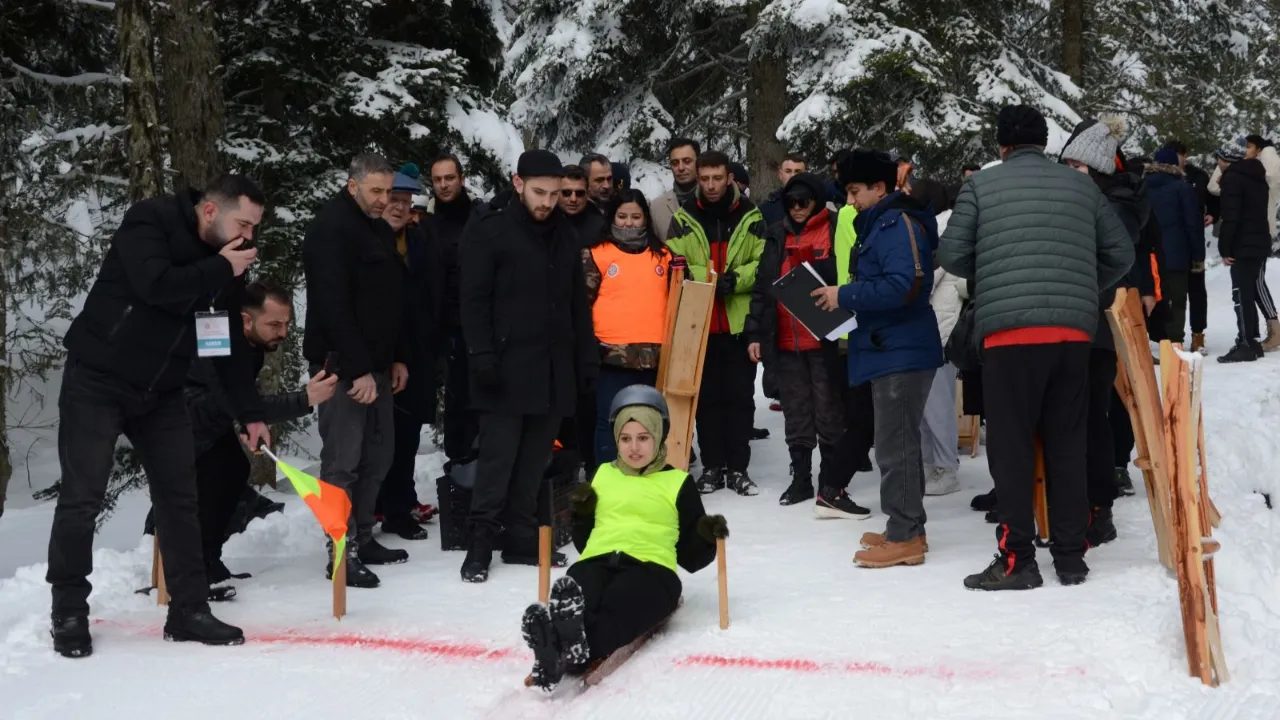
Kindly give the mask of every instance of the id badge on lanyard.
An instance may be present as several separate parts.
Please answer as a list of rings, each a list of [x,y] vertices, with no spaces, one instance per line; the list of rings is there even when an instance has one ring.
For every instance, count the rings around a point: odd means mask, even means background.
[[[231,345],[229,315],[225,312],[217,311],[211,306],[209,312],[196,312],[195,317],[195,324],[197,348],[197,355],[201,358],[231,356]]]

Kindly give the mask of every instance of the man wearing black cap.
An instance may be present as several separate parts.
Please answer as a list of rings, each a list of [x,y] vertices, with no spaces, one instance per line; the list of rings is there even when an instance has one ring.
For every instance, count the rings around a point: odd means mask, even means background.
[[[750,176],[748,171],[742,163],[733,162],[728,165],[729,172],[739,192],[744,196],[749,197],[750,183]]]
[[[573,414],[578,393],[592,388],[599,367],[582,269],[578,237],[558,207],[563,172],[560,160],[548,150],[529,150],[520,156],[514,181],[514,195],[507,206],[492,207],[469,225],[460,247],[462,327],[469,355],[473,406],[480,413],[479,456],[470,519],[470,546],[460,574],[465,582],[486,581],[493,552],[501,539],[504,563],[537,565],[537,498],[561,418]]]
[[[1084,560],[1089,519],[1086,464],[1089,356],[1099,317],[1099,290],[1116,286],[1134,262],[1134,245],[1126,228],[1090,177],[1047,159],[1048,125],[1041,112],[1025,105],[1003,108],[998,118],[998,137],[1003,163],[966,179],[937,252],[941,266],[961,278],[976,279],[976,335],[983,339],[983,381],[991,469],[997,497],[999,556],[984,572],[965,578],[966,588],[990,590],[1029,589],[1043,584],[1035,559],[1033,501],[1036,429],[1041,434],[1049,491],[1051,551],[1061,584],[1080,584],[1089,572]]]

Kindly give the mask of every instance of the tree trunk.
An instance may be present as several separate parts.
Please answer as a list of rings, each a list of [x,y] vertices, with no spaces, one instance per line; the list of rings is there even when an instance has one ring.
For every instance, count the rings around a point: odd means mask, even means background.
[[[126,122],[129,127],[128,141],[129,195],[132,202],[163,194],[162,179],[163,168],[156,80],[154,66],[150,0],[118,0],[116,6],[117,38],[121,72],[130,81],[124,92]]]
[[[178,175],[174,181],[175,192],[191,187],[203,188],[223,171],[218,147],[225,125],[223,83],[212,3],[207,0],[168,0],[161,14],[161,57],[171,165]]]
[[[12,474],[12,468],[9,450],[7,414],[7,395],[10,365],[7,350],[7,313],[9,296],[8,271],[7,265],[9,244],[8,229],[9,208],[8,203],[11,190],[8,179],[0,174],[0,361],[4,362],[0,370],[0,421],[3,425],[0,429],[0,516],[3,516],[7,490]]]
[[[1062,69],[1079,88],[1084,89],[1084,32],[1085,0],[1063,0],[1063,48]]]
[[[786,150],[784,146],[777,138],[777,133],[788,111],[787,84],[787,62],[785,56],[763,53],[753,53],[749,62],[747,105],[747,164],[752,176],[751,195],[759,203],[778,186],[777,173]]]

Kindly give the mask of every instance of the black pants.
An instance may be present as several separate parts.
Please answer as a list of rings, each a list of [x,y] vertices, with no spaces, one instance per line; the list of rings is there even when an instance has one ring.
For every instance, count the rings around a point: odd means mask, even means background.
[[[1256,342],[1259,338],[1259,327],[1257,309],[1258,295],[1257,291],[1263,260],[1253,259],[1237,259],[1230,267],[1233,302],[1236,315],[1238,332],[1237,343]]]
[[[1110,349],[1093,348],[1090,354],[1088,372],[1087,458],[1087,492],[1090,506],[1111,508],[1118,495],[1113,462],[1115,453],[1111,414],[1117,368],[1117,355]],[[1126,411],[1122,419],[1128,423],[1128,416]]]
[[[1008,570],[1035,560],[1033,507],[1035,460],[1034,440],[1038,431],[1043,442],[1051,534],[1051,551],[1058,571],[1083,571],[1089,513],[1087,490],[1087,424],[1090,345],[1086,343],[1060,343],[987,348],[984,352],[984,400],[988,429],[989,466],[999,500],[996,536]]]
[[[195,470],[203,556],[206,569],[221,560],[223,545],[227,536],[227,528],[249,483],[251,468],[240,441],[234,432],[227,432],[211,448],[196,459]]]
[[[853,387],[848,384],[848,356],[831,353],[827,355],[830,366],[829,373],[840,390],[844,407],[846,430],[837,445],[838,471],[831,474],[831,481],[836,489],[847,489],[858,468],[871,466],[870,451],[874,444],[874,405],[870,381]]]
[[[394,446],[391,465],[379,491],[376,512],[386,518],[405,520],[418,505],[415,481],[415,470],[417,454],[419,449],[423,424],[414,420],[413,416],[399,407],[395,407],[393,418]]]
[[[754,417],[754,392],[756,369],[747,354],[747,344],[742,336],[717,333],[709,336],[697,408],[696,425],[701,462],[705,468],[726,468],[731,471],[746,472],[750,460],[750,440]]]
[[[1109,417],[1109,422],[1112,432],[1113,462],[1114,468],[1127,468],[1136,443],[1131,419],[1128,410],[1118,392],[1113,389],[1111,396],[1111,407]]]
[[[1171,342],[1184,343],[1185,337],[1187,302],[1189,294],[1191,273],[1184,271],[1166,271],[1161,276],[1161,286],[1163,297],[1169,302],[1170,314],[1169,321],[1166,328],[1166,336]]]
[[[1190,273],[1188,281],[1188,289],[1187,293],[1189,308],[1190,325],[1192,333],[1203,333],[1207,327],[1207,291],[1205,283],[1205,275],[1203,271]]]
[[[318,428],[321,439],[321,478],[347,492],[352,504],[348,527],[348,538],[354,539],[357,545],[363,544],[372,538],[378,500],[382,484],[392,463],[395,449],[394,404],[389,373],[376,371],[372,373],[377,388],[377,399],[370,405],[359,404],[347,394],[352,386],[350,381],[340,381],[333,397],[318,407]]]
[[[781,394],[776,369],[772,362],[765,362],[761,361],[762,373],[762,390],[765,396],[770,399],[776,401],[780,400]]]
[[[460,328],[454,328],[451,338],[448,357],[443,424],[445,454],[450,461],[457,461],[470,457],[478,432],[478,414],[470,408],[469,366],[466,347]]]
[[[1259,310],[1268,321],[1277,319],[1277,310],[1266,280],[1267,261],[1263,258],[1260,262],[1257,284],[1256,299],[1256,304]]]
[[[525,547],[532,545],[536,554],[538,498],[560,423],[560,417],[488,413],[482,413],[479,420],[479,457],[469,519],[472,537],[485,536],[494,542],[503,531],[511,541]]]
[[[61,486],[50,534],[47,580],[51,585],[54,616],[87,615],[95,524],[102,507],[114,461],[117,438],[123,433],[139,454],[149,482],[164,563],[165,579],[175,607],[206,609],[208,589],[201,549],[192,431],[181,388],[158,394],[139,392],[112,376],[86,366],[72,356],[66,363],[59,400],[60,420],[58,434]]]
[[[665,567],[652,563],[642,563],[626,555],[614,554],[587,559],[572,565],[567,572],[582,588],[585,599],[585,625],[591,660],[604,658],[650,630],[676,610],[683,587],[676,573]]]

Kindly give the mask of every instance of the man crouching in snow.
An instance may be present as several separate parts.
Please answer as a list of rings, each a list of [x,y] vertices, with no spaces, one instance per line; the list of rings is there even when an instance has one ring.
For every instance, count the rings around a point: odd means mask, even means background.
[[[534,685],[548,691],[554,688],[566,673],[577,675],[654,628],[676,609],[683,589],[675,570],[677,563],[691,573],[708,565],[715,556],[715,539],[729,536],[724,516],[706,516],[699,493],[688,474],[667,464],[665,443],[669,428],[668,408],[662,395],[652,387],[635,384],[619,392],[612,403],[610,418],[618,450],[617,460],[599,467],[592,481],[575,489],[571,501],[574,519],[573,539],[581,557],[552,588],[548,606],[533,603],[524,612],[522,627],[524,640],[536,655],[531,675]]]
[[[897,163],[884,153],[858,148],[838,165],[839,183],[847,189],[849,204],[857,208],[856,226],[858,241],[849,264],[851,283],[813,291],[819,307],[830,310],[837,306],[856,313],[858,325],[849,338],[849,385],[871,382],[874,412],[876,463],[881,471],[881,506],[887,517],[885,533],[865,533],[854,559],[859,566],[876,568],[924,563],[927,546],[925,538],[924,481],[920,430],[926,402],[937,369],[944,363],[936,317],[929,301],[933,285],[932,254],[938,240],[933,212],[907,194],[894,190],[898,175]]]

